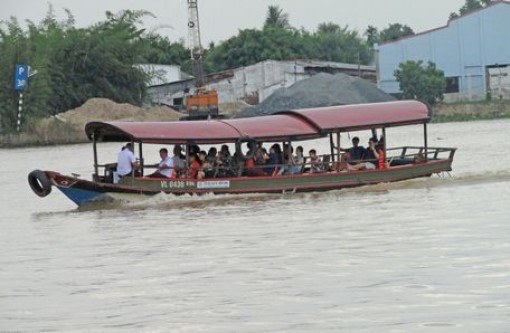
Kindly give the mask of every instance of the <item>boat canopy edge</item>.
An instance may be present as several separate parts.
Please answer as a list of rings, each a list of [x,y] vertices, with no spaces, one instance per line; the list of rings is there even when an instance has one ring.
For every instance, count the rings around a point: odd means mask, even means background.
[[[184,143],[213,144],[231,142],[247,139],[268,142],[294,141],[318,138],[334,132],[343,132],[385,127],[399,126],[425,123],[429,121],[429,107],[422,102],[409,100],[380,103],[336,106],[282,111],[272,115],[248,118],[221,120],[212,120],[177,122],[89,122],[85,127],[86,136],[91,140],[95,137],[96,141],[113,142],[133,141],[151,143],[171,144]]]

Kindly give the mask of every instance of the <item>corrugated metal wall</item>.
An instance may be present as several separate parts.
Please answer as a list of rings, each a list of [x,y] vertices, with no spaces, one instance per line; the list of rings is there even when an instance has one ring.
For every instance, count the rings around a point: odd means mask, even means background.
[[[493,92],[494,86],[490,86],[489,68],[510,65],[510,2],[501,2],[451,21],[448,26],[378,46],[378,59],[379,77],[378,84],[381,89],[388,93],[400,93],[399,85],[394,76],[394,72],[398,67],[400,63],[410,60],[432,61],[444,72],[446,77],[457,78],[459,89],[458,93],[448,94],[447,98],[452,101],[461,100],[475,100],[484,99],[488,92]]]

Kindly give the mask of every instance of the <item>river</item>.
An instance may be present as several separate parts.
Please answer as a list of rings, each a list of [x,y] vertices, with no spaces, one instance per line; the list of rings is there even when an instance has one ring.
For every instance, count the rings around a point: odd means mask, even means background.
[[[81,210],[55,189],[47,198],[40,198],[31,192],[25,177],[33,169],[55,170],[67,173],[76,172],[89,179],[92,172],[92,150],[90,145],[80,145],[0,150],[2,192],[0,206],[0,332],[510,332],[510,119],[429,125],[430,146],[458,146],[452,172],[443,176],[346,190],[307,194],[181,197],[160,195],[156,198],[115,207]],[[388,130],[388,144],[421,144],[421,128],[405,127]],[[110,144],[103,147],[107,154],[115,156],[118,146]]]

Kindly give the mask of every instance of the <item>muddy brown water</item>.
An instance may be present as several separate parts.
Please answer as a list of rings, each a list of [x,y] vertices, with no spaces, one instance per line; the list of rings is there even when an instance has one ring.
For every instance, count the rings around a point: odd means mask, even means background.
[[[451,175],[321,193],[270,195],[175,197],[165,195],[120,205],[81,210],[56,190],[42,200],[30,191],[26,179],[28,172],[37,168],[79,173],[88,178],[92,171],[92,151],[90,145],[82,145],[0,150],[2,194],[0,204],[0,332],[507,332],[510,325],[510,120],[436,124],[429,125],[430,145],[459,147]],[[421,144],[421,128],[407,127],[388,130],[388,145]],[[120,147],[115,143],[100,146],[102,160],[112,159]],[[305,143],[305,151],[312,146],[327,153],[327,146],[319,142]],[[157,146],[144,152],[146,157],[157,157]],[[368,133],[361,133],[362,144],[367,141]]]

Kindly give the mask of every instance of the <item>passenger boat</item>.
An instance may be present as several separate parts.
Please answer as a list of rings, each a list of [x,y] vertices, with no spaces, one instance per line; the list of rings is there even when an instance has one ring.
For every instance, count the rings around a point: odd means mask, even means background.
[[[393,102],[337,106],[283,111],[273,115],[238,119],[218,119],[188,122],[91,122],[86,125],[85,131],[93,146],[94,172],[91,180],[86,180],[74,175],[66,175],[53,171],[34,170],[28,176],[29,185],[36,194],[42,197],[47,196],[54,186],[79,206],[95,201],[115,199],[126,194],[137,196],[151,196],[162,192],[175,195],[212,193],[217,194],[252,193],[275,193],[331,190],[387,182],[399,181],[451,171],[456,148],[429,147],[427,140],[427,124],[430,118],[428,106],[418,101],[397,101]],[[143,145],[182,145],[188,148],[194,145],[239,144],[246,142],[294,144],[301,141],[327,139],[330,149],[323,159],[328,171],[320,173],[279,174],[257,177],[241,175],[219,178],[194,179],[188,178],[150,178],[142,175],[149,169],[144,164]],[[388,143],[393,127],[415,125],[423,135],[423,146],[383,147],[386,166],[372,170],[347,171],[339,169],[342,152],[333,148],[341,146],[341,133],[366,130],[369,135],[380,133]],[[142,176],[134,176],[124,177],[116,184],[112,180],[115,164],[99,164],[97,151],[99,142],[132,142],[140,161]]]

